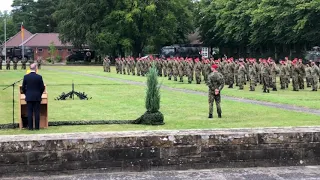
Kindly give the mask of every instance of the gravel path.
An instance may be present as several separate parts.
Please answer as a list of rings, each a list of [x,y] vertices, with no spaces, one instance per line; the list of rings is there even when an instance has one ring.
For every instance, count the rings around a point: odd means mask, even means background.
[[[276,108],[290,111],[308,113],[308,114],[312,114],[320,116],[320,110],[318,109],[313,109],[304,107],[296,106],[285,104],[281,104],[269,102],[253,100],[241,98],[232,97],[223,95],[222,98],[225,99],[238,102],[259,105]],[[121,82],[129,84],[134,85],[146,86],[146,84],[141,82],[134,81],[117,78],[108,77],[96,75],[92,75],[92,74],[78,72],[53,68],[46,67],[46,69],[53,71],[68,73],[72,74],[76,74],[84,76],[93,77],[95,78],[106,79],[114,81]],[[169,87],[165,85],[161,85],[162,89],[164,89],[172,91],[176,91],[185,93],[194,94],[205,96],[207,96],[207,93],[198,91],[176,88]]]

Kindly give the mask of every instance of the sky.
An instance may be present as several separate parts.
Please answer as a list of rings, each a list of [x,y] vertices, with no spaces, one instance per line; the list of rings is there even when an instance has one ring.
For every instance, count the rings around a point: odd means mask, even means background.
[[[1,0],[0,11],[2,12],[6,10],[10,11],[13,9],[11,7],[13,0]]]

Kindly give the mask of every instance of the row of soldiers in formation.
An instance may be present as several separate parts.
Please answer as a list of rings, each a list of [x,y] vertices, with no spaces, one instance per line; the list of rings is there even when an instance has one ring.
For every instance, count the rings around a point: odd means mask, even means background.
[[[13,66],[13,70],[17,70],[19,60],[16,57],[11,60],[9,57],[7,57],[7,59],[5,61],[6,66],[6,70],[10,70],[11,68],[11,62],[12,60]],[[34,60],[27,60],[26,58],[22,58],[21,61],[21,70],[26,70],[27,63],[31,63],[30,64],[34,63]],[[42,59],[42,57],[38,57],[38,59],[36,61],[38,65],[38,69],[41,69]],[[0,58],[0,70],[2,70],[2,65],[3,61],[1,57]]]
[[[144,76],[152,65],[154,62],[160,76],[168,77],[168,81],[172,79],[176,81],[184,82],[184,76],[186,76],[189,84],[195,79],[197,84],[201,84],[202,78],[206,82],[210,73],[212,72],[211,67],[214,63],[218,65],[218,70],[224,77],[225,83],[229,88],[233,88],[234,84],[239,87],[240,91],[244,89],[244,85],[248,82],[250,86],[250,91],[255,91],[255,87],[260,83],[263,87],[263,92],[268,93],[272,90],[277,92],[277,77],[280,77],[280,89],[287,89],[292,82],[293,91],[298,91],[305,88],[305,81],[308,87],[312,87],[312,91],[317,91],[320,74],[319,68],[315,63],[310,61],[306,64],[302,64],[302,59],[296,59],[291,60],[287,57],[278,64],[271,58],[266,59],[244,58],[235,59],[233,58],[224,58],[215,60],[212,58],[209,59],[205,58],[200,59],[182,58],[176,57],[164,59],[160,58],[154,58],[150,57],[146,58],[139,58],[127,57],[125,58],[117,58],[115,66],[117,74],[122,74]],[[110,60],[106,57],[103,62],[104,72],[110,72]]]

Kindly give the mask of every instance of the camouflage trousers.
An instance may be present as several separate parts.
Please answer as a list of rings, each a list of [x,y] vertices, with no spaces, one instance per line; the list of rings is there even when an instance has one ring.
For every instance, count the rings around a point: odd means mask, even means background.
[[[292,79],[293,90],[296,91],[298,91],[299,87],[299,82],[298,78],[299,80],[298,76],[293,76]]]
[[[300,89],[304,89],[304,77],[302,76],[298,76],[298,81],[299,87]]]
[[[168,71],[168,80],[171,80],[173,73],[172,68],[168,68],[167,71],[168,69],[167,73]]]
[[[10,70],[10,64],[7,64],[6,66],[6,70]]]
[[[214,91],[209,90],[208,96],[209,110],[209,114],[213,114],[213,103],[215,102],[217,110],[218,115],[221,115],[222,112],[220,104],[221,102],[221,95],[219,94],[220,95],[215,95]]]
[[[236,76],[237,78],[237,85],[238,85],[240,90],[242,90],[244,88],[245,78],[244,76]]]
[[[312,82],[313,80],[312,76],[307,76],[306,79],[307,87],[311,87]]]
[[[201,83],[201,72],[197,71],[196,70],[195,75],[196,83],[199,84]]]
[[[167,77],[167,68],[163,68],[163,73],[164,77]]]
[[[280,76],[280,81],[281,89],[284,89],[288,87],[288,83],[287,76]]]
[[[319,78],[317,77],[315,77],[311,79],[312,89],[313,90],[317,91],[318,87]]]
[[[269,84],[270,80],[269,76],[266,76],[262,75],[262,79],[263,89],[264,91],[268,91],[269,90],[268,87],[269,89]]]
[[[250,76],[250,91],[255,91],[255,87],[257,82],[256,81],[256,76]]]

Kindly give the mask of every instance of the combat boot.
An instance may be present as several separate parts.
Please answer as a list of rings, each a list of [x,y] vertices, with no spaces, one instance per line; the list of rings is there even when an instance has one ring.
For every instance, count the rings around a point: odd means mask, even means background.
[[[213,118],[213,115],[211,114],[209,114],[208,118]]]

